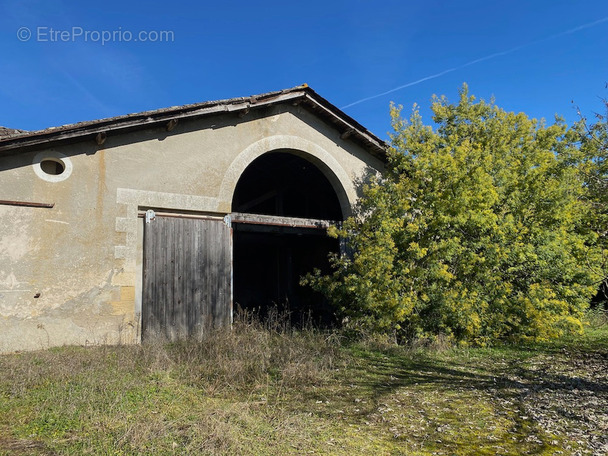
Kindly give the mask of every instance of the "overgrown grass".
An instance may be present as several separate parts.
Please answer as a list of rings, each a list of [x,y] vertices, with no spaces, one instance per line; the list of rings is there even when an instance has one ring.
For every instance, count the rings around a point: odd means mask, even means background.
[[[592,315],[585,336],[532,347],[458,348],[445,345],[400,347],[383,340],[348,341],[338,332],[325,332],[309,328],[294,331],[277,318],[262,324],[247,314],[236,321],[232,330],[210,331],[202,341],[158,342],[139,346],[69,347],[0,357],[0,454],[373,454],[429,455],[434,454],[600,454],[607,442],[608,408],[607,386],[608,328],[604,314]]]

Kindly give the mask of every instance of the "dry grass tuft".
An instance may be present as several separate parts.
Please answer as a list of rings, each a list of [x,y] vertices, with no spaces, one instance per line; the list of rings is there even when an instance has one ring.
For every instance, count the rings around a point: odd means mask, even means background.
[[[288,387],[304,382],[311,383],[322,382],[326,371],[331,369],[340,347],[339,338],[312,328],[297,330],[289,325],[288,316],[274,315],[262,322],[255,314],[240,312],[235,319],[232,329],[222,328],[209,331],[198,340],[189,339],[167,344],[162,341],[145,344],[140,347],[138,355],[142,360],[140,364],[149,366],[152,371],[165,371],[173,368],[178,374],[180,379],[214,394],[225,389],[243,392],[249,392],[267,385],[269,381],[279,382]]]

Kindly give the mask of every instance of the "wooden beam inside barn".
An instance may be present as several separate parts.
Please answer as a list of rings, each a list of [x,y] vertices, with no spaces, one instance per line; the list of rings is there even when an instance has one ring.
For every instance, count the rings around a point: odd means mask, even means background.
[[[231,213],[230,218],[232,223],[256,225],[277,226],[312,229],[326,230],[330,225],[337,223],[329,220],[312,219],[293,217],[276,216],[244,213]]]

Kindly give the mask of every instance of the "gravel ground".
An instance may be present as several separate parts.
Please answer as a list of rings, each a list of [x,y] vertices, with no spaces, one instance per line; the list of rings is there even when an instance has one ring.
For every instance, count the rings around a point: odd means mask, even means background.
[[[567,454],[582,455],[608,455],[608,352],[591,353],[563,350],[555,354],[538,356],[519,366],[510,366],[509,372],[502,380],[510,385],[497,392],[501,400],[516,408],[522,419],[552,435],[565,437],[572,443],[564,448]],[[529,438],[534,440],[535,436],[531,431]]]

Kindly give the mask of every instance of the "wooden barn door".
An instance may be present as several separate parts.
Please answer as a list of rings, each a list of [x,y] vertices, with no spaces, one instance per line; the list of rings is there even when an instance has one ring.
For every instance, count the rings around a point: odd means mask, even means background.
[[[146,220],[144,230],[143,286],[142,305],[142,333],[144,338],[156,335],[164,336],[172,340],[185,337],[198,337],[206,328],[230,325],[232,312],[231,279],[231,230],[221,219],[157,216],[151,220]]]

